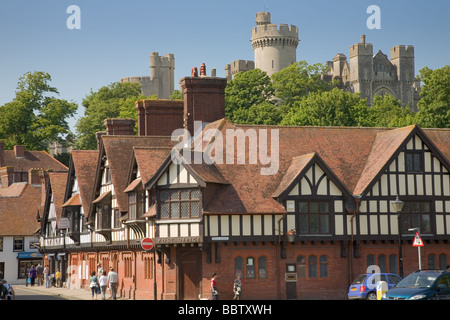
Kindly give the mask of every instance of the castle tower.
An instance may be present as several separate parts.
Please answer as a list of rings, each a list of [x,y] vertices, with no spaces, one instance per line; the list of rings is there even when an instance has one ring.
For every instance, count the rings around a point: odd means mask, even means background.
[[[397,71],[397,77],[399,82],[398,86],[399,98],[405,106],[408,104],[412,110],[417,111],[417,101],[415,101],[415,81],[414,58],[414,47],[410,45],[406,46],[402,45],[394,46],[390,51],[390,55],[391,63],[396,67]]]
[[[150,76],[132,77],[125,77],[119,81],[123,83],[128,82],[140,83],[142,88],[142,94],[146,96],[156,95],[160,99],[168,99],[174,90],[174,77],[175,61],[174,54],[167,54],[164,56],[159,56],[158,52],[151,52],[149,62],[150,72]]]
[[[299,41],[299,36],[298,29],[295,25],[280,24],[279,26],[275,24],[271,24],[270,12],[258,12],[256,15],[256,26],[252,30],[251,40],[254,52],[255,67],[266,72],[269,76],[283,69],[296,62],[296,51]]]
[[[366,44],[365,35],[361,35],[361,42],[351,46],[349,51],[350,55],[350,85],[352,89],[352,92],[361,92],[361,98],[368,98],[368,104],[371,105],[373,93],[372,93],[373,65],[373,45],[367,42]]]

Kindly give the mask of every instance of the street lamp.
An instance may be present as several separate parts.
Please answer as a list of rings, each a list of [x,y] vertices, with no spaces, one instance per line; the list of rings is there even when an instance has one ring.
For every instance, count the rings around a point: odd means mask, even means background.
[[[404,278],[403,277],[403,265],[402,258],[401,237],[401,214],[400,214],[404,204],[404,202],[400,200],[399,199],[398,194],[395,201],[391,201],[392,206],[397,213],[398,225],[398,244],[399,264],[399,269],[400,277]]]

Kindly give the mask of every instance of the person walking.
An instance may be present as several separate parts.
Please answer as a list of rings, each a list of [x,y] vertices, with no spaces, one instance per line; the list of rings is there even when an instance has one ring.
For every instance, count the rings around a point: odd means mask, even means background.
[[[94,293],[95,295],[95,301],[97,298],[97,296],[99,292],[99,281],[95,271],[92,271],[90,279],[90,286],[92,293],[92,300],[94,300]]]
[[[239,300],[241,299],[242,289],[242,283],[241,276],[242,275],[238,274],[236,279],[234,280],[233,289],[234,295],[233,300]]]
[[[35,265],[32,265],[29,271],[29,273],[30,283],[32,287],[34,286],[36,277],[36,270],[34,266]]]
[[[55,272],[56,287],[60,287],[61,285],[61,274],[60,270],[57,270],[56,274]]]
[[[218,293],[216,280],[217,274],[215,273],[212,274],[210,289],[211,289],[211,300],[219,300],[219,293]]]
[[[109,288],[111,292],[111,300],[116,300],[117,291],[118,285],[118,275],[111,266],[110,269],[107,278],[108,276]]]
[[[37,284],[38,286],[42,286],[43,284],[43,277],[44,279],[43,272],[43,268],[41,264],[42,263],[38,263],[37,267],[36,268],[37,280]]]
[[[15,292],[13,287],[11,286],[13,285],[8,284],[6,279],[3,279],[2,282],[3,286],[6,288],[7,292],[6,296],[6,300],[15,300]]]
[[[108,283],[108,278],[106,275],[106,271],[103,271],[103,272],[99,279],[100,291],[101,289],[102,300],[106,300],[106,291]]]
[[[43,271],[45,283],[45,287],[48,288],[50,287],[50,277],[49,270],[48,266],[45,266]]]

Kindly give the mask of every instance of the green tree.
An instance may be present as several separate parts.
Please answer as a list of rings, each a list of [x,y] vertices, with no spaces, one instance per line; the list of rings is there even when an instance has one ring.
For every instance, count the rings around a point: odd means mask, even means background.
[[[12,102],[7,103],[0,107],[0,138],[5,140],[5,144],[7,148],[11,148],[15,145],[23,145],[30,150],[48,150],[48,142],[57,141],[63,142],[67,135],[71,134],[67,119],[75,114],[77,107],[75,103],[65,100],[56,98],[51,94],[59,94],[58,90],[50,85],[51,77],[47,72],[35,71],[37,72],[28,72],[22,76],[19,80],[15,97]]]
[[[296,101],[290,111],[286,113],[281,122],[282,125],[321,126],[367,126],[369,123],[367,118],[368,110],[366,99],[360,99],[359,93],[354,93],[346,92],[341,89],[334,88],[330,91],[322,91],[309,93],[307,96],[299,101]]]
[[[416,122],[422,127],[450,128],[450,65],[447,65],[441,68],[433,70],[427,67],[420,69],[418,78],[423,82],[420,93],[421,98],[418,103],[418,111],[416,115]]]
[[[236,74],[233,79],[229,81],[225,89],[225,97],[226,115],[230,120],[234,122],[235,118],[234,114],[237,110],[242,109],[241,114],[256,104],[260,104],[269,100],[269,99],[273,94],[273,90],[272,83],[269,76],[264,72],[259,69],[256,69]]]
[[[328,91],[332,89],[334,85],[334,82],[323,81],[321,77],[329,68],[319,63],[311,65],[308,65],[306,61],[299,61],[280,71],[272,75],[273,85],[275,92],[275,96],[282,100],[282,104],[288,107],[292,107],[295,103],[305,97],[310,93]]]
[[[279,108],[275,105],[267,101],[260,104],[253,104],[249,109],[241,108],[235,111],[233,116],[235,123],[244,124],[267,125],[277,125],[281,122],[282,118],[282,114]]]
[[[136,110],[134,116],[130,116],[133,114],[134,102],[139,99],[144,98],[141,94],[141,86],[137,83],[126,83],[114,82],[107,86],[101,87],[98,91],[94,92],[91,90],[90,94],[86,96],[82,103],[85,109],[85,115],[78,120],[76,125],[77,133],[76,149],[97,149],[96,133],[100,131],[105,131],[104,120],[108,118],[114,118],[122,116],[137,118]]]
[[[367,117],[368,121],[367,125],[381,127],[401,127],[410,125],[415,123],[415,115],[413,111],[412,112],[409,106],[402,107],[401,102],[391,95],[387,94],[383,96],[375,95],[372,106],[368,111]]]

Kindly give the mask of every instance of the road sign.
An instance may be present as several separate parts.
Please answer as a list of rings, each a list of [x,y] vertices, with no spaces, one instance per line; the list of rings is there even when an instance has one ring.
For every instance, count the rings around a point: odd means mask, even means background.
[[[413,244],[414,247],[420,247],[424,246],[422,239],[420,237],[418,232],[416,232],[415,238]]]
[[[152,239],[150,238],[145,238],[141,240],[141,246],[144,250],[149,251],[153,249],[154,245],[154,243]]]

